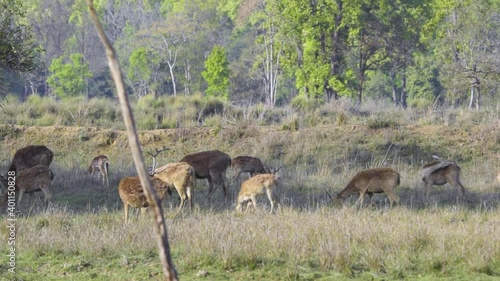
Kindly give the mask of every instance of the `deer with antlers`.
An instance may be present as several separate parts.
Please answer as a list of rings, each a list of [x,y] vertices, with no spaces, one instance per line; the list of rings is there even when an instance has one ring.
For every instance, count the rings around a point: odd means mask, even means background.
[[[95,157],[94,157],[89,166],[87,170],[90,175],[94,175],[97,172],[99,172],[98,177],[102,177],[102,181],[103,185],[109,186],[108,174],[109,168],[109,162],[110,164],[108,157],[105,155],[99,155]]]
[[[17,150],[14,156],[8,171],[14,171],[18,173],[23,170],[29,169],[38,165],[43,165],[49,167],[52,161],[53,157],[53,152],[44,145],[30,145]]]
[[[277,173],[281,167],[277,169],[272,173],[259,174],[252,177],[242,183],[240,191],[237,198],[237,203],[236,210],[241,212],[243,204],[247,203],[246,211],[252,204],[255,210],[257,201],[256,197],[265,193],[270,201],[271,207],[271,214],[274,210],[274,199],[273,195],[278,185],[279,177]]]
[[[178,214],[183,208],[187,200],[189,203],[190,210],[192,210],[192,202],[194,195],[194,189],[196,185],[196,177],[194,168],[186,162],[172,163],[167,164],[159,168],[156,168],[157,163],[156,158],[162,151],[169,150],[165,147],[160,150],[156,149],[156,153],[148,152],[149,155],[153,157],[153,165],[151,175],[167,184],[170,187],[174,187],[177,191],[180,198],[180,202],[178,210]]]
[[[9,196],[18,196],[18,204],[20,203],[22,198],[25,193],[27,194],[39,191],[43,191],[45,198],[45,204],[47,204],[51,201],[52,195],[50,191],[51,183],[54,177],[53,173],[47,166],[43,165],[38,165],[21,171],[14,176],[10,177],[11,176],[0,175],[0,183],[8,190],[3,194],[2,206],[7,202]],[[11,190],[8,189],[8,185],[10,180],[16,180],[14,185],[15,189],[11,194]]]
[[[457,203],[464,199],[465,195],[465,187],[461,184],[460,179],[461,168],[457,165],[455,161],[443,159],[436,154],[433,154],[432,157],[435,161],[425,164],[420,171],[420,175],[422,180],[424,184],[425,194],[425,199],[428,203],[429,199],[430,188],[434,185],[443,185],[449,182],[457,191],[457,198],[456,196]]]
[[[247,156],[239,156],[232,159],[231,162],[232,167],[236,169],[236,173],[233,180],[237,180],[241,174],[245,172],[250,174],[250,177],[252,177],[256,174],[268,174],[272,172],[266,167],[264,165],[260,159],[255,157]]]
[[[227,198],[227,186],[225,177],[227,168],[231,165],[231,160],[230,156],[225,153],[218,150],[213,150],[209,151],[205,151],[187,155],[178,162],[186,162],[194,168],[196,177],[198,179],[207,179],[209,185],[208,198],[213,193],[218,186],[222,186],[224,197]]]
[[[359,194],[359,198],[356,203],[362,207],[365,195],[368,194],[372,207],[374,204],[373,199],[373,195],[377,193],[386,193],[390,201],[390,207],[399,202],[399,197],[394,193],[394,189],[400,184],[400,174],[391,168],[375,168],[362,171],[356,174],[342,191],[336,194],[332,199],[335,205],[342,205],[347,198],[353,194]]]

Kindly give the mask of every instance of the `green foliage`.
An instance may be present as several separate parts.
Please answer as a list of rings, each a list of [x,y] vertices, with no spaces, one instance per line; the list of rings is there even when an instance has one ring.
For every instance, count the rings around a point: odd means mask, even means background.
[[[213,96],[222,98],[224,100],[228,100],[229,96],[229,90],[228,92],[229,82],[229,74],[230,76],[229,64],[223,47],[216,45],[212,50],[205,63],[205,71],[202,72],[202,75],[208,85],[206,92],[206,96]]]
[[[78,95],[83,93],[86,87],[86,79],[93,76],[89,69],[89,65],[84,62],[83,55],[79,53],[74,53],[69,56],[70,62],[64,63],[65,57],[60,57],[53,60],[49,68],[51,74],[47,80],[47,82],[51,87],[54,93],[58,96],[62,98]]]
[[[3,87],[11,82],[7,78],[9,73],[20,74],[30,72],[34,70],[41,65],[39,58],[41,50],[33,37],[31,27],[27,19],[27,15],[24,9],[22,0],[0,0],[0,88],[0,92],[7,90]]]

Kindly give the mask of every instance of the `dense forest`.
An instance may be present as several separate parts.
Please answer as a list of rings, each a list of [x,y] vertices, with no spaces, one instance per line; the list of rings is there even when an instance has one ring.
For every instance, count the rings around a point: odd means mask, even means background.
[[[500,0],[494,0],[194,0],[95,0],[95,4],[106,30],[118,53],[130,95],[136,98],[149,94],[156,96],[199,95],[218,98],[239,105],[263,103],[270,107],[293,103],[295,99],[314,99],[321,103],[345,97],[351,98],[359,104],[368,99],[381,99],[398,107],[441,104],[479,109],[482,105],[498,103],[498,79],[500,72]],[[88,97],[113,97],[114,90],[102,47],[89,18],[85,1],[65,0],[0,0],[0,89],[4,95],[13,94],[23,99],[34,94],[61,99],[81,95]]]

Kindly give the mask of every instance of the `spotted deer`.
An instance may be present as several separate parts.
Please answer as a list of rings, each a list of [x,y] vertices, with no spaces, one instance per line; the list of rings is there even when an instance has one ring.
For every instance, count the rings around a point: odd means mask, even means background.
[[[227,168],[231,165],[231,157],[225,153],[218,150],[212,150],[210,151],[205,151],[187,155],[178,162],[186,162],[194,168],[196,177],[198,179],[207,179],[209,185],[208,198],[213,193],[218,186],[222,186],[224,197],[227,198],[227,185],[225,177]]]
[[[366,193],[369,196],[371,205],[373,206],[373,195],[377,193],[386,193],[390,201],[390,207],[399,202],[399,197],[394,193],[394,189],[400,184],[400,174],[391,168],[375,168],[362,171],[356,174],[342,191],[336,194],[332,199],[335,205],[342,205],[347,198],[353,194],[359,194],[359,198],[356,203],[362,206],[364,199]]]
[[[44,193],[45,199],[45,205],[51,201],[52,195],[50,191],[50,187],[54,176],[53,172],[47,166],[43,165],[39,165],[23,170],[19,172],[14,176],[4,175],[0,175],[0,182],[4,187],[7,191],[3,194],[2,205],[4,205],[10,196],[18,196],[18,204],[20,203],[23,196],[25,194],[41,191]],[[8,190],[8,186],[11,181],[15,182],[14,187],[15,187],[14,192]]]
[[[109,173],[109,165],[110,163],[108,157],[104,155],[99,155],[95,157],[94,157],[89,166],[87,170],[90,175],[93,175],[97,172],[99,172],[98,177],[102,177],[102,181],[103,185],[109,186],[108,171]]]
[[[169,186],[173,186],[177,191],[180,198],[180,202],[178,212],[182,210],[186,201],[190,202],[189,203],[190,210],[192,210],[192,202],[194,195],[194,191],[196,184],[196,177],[194,168],[186,162],[180,162],[178,163],[170,163],[163,166],[154,170],[154,177],[160,179]]]
[[[236,169],[236,173],[233,179],[234,181],[238,180],[239,176],[243,173],[249,173],[251,178],[256,174],[270,174],[271,172],[269,168],[265,167],[261,160],[259,158],[248,156],[239,156],[231,159],[231,164],[234,169]]]
[[[451,185],[457,190],[457,194],[456,201],[458,203],[465,198],[465,187],[461,184],[460,179],[461,168],[457,165],[455,161],[446,160],[441,158],[435,154],[431,155],[436,161],[431,162],[424,165],[420,171],[420,175],[424,185],[425,200],[429,203],[429,196],[430,190],[433,185],[443,185],[447,183]]]
[[[266,194],[270,202],[271,206],[271,214],[274,210],[274,203],[275,205],[274,195],[273,195],[278,186],[279,176],[277,173],[281,167],[274,171],[274,173],[259,174],[252,177],[248,179],[242,183],[240,191],[237,198],[237,203],[236,210],[241,212],[243,204],[247,203],[246,211],[252,204],[255,210],[257,201],[256,199],[258,195]]]
[[[125,221],[128,221],[129,206],[132,206],[134,208],[141,208],[141,213],[143,213],[145,209],[144,208],[150,207],[140,181],[138,177],[125,177],[120,180],[118,187],[118,192],[124,206]],[[168,184],[157,178],[151,177],[150,179],[153,187],[161,201],[170,193]]]
[[[44,145],[30,145],[20,149],[16,151],[8,171],[13,171],[17,173],[24,170],[34,167],[38,165],[43,165],[49,167],[52,161],[53,157],[53,152]]]

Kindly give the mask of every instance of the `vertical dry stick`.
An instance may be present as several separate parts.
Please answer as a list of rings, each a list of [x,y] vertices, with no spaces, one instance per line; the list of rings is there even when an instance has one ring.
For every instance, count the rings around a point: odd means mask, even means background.
[[[144,189],[147,200],[154,211],[155,225],[157,236],[159,254],[166,280],[178,280],[176,271],[171,259],[166,226],[161,205],[161,202],[152,187],[144,162],[143,156],[141,152],[134,121],[123,81],[116,54],[111,44],[106,36],[98,18],[92,0],[86,0],[89,9],[89,13],[99,36],[99,37],[105,48],[108,61],[111,73],[116,85],[118,95],[122,111],[133,158],[139,178]]]

